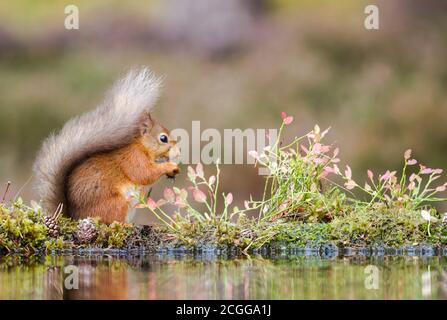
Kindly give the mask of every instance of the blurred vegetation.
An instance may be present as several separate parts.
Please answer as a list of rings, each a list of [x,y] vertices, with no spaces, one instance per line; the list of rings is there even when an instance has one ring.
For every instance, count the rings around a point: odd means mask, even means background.
[[[249,1],[198,1],[182,4],[178,1],[71,1],[80,8],[80,30],[64,30],[64,4],[60,2],[20,0],[0,2],[0,181],[13,180],[14,192],[18,192],[31,175],[31,165],[42,140],[71,117],[91,108],[98,103],[111,83],[132,66],[145,64],[166,77],[165,91],[155,114],[168,127],[189,129],[193,120],[200,120],[202,128],[275,128],[275,121],[281,110],[295,116],[295,135],[308,131],[317,122],[322,127],[333,126],[332,136],[355,172],[363,172],[367,168],[381,169],[397,166],[403,151],[411,147],[419,160],[446,170],[447,128],[447,63],[445,59],[447,52],[447,8],[443,1],[424,1],[410,0],[376,1],[380,9],[380,30],[372,32],[363,28],[365,1],[299,1],[281,0]],[[224,190],[232,190],[239,201],[261,194],[262,179],[252,166],[231,166],[223,180]],[[26,198],[33,198],[32,187],[28,183],[20,193]]]

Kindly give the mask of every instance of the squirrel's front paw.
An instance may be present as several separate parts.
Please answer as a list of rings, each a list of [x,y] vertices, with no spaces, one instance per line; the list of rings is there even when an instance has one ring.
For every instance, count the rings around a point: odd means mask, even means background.
[[[176,175],[180,173],[180,169],[179,169],[178,165],[172,162],[168,162],[170,163],[166,163],[167,168],[166,172],[166,176],[169,178],[174,178]]]

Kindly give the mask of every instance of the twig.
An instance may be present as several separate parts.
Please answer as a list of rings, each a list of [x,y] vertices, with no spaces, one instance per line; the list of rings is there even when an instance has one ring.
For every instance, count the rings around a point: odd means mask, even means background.
[[[52,218],[53,219],[57,221],[59,217],[63,210],[63,205],[61,202],[57,207],[55,212],[53,213]]]
[[[8,181],[6,187],[5,191],[3,195],[1,203],[5,203],[4,202],[9,191],[11,185],[11,181]]]
[[[15,201],[16,201],[22,191],[29,183],[32,180],[33,176],[32,174],[28,179],[20,188],[16,193],[13,198],[14,200]]]

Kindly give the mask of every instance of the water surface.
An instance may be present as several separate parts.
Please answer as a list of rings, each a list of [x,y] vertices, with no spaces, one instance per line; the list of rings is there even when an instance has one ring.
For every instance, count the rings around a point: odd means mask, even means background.
[[[330,259],[313,256],[282,256],[266,258],[261,256],[243,257],[228,259],[216,256],[160,255],[150,255],[131,257],[101,256],[70,256],[37,257],[25,260],[12,256],[0,258],[0,299],[447,299],[447,257],[370,256],[337,257]],[[73,275],[78,272],[78,289],[66,288],[74,284]]]

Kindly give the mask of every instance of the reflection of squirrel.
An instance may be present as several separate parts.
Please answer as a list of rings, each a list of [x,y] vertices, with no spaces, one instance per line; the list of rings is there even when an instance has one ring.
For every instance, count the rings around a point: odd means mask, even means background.
[[[179,156],[179,150],[174,139],[170,136],[169,131],[151,119],[150,111],[159,96],[160,80],[144,67],[141,71],[132,71],[124,78],[117,82],[103,103],[96,109],[69,121],[57,135],[50,136],[44,143],[33,168],[37,178],[37,188],[45,209],[52,212],[59,204],[63,204],[68,215],[76,219],[91,217],[100,217],[103,222],[125,221],[129,210],[128,191],[135,187],[152,184],[162,176],[174,177],[179,171],[178,165],[168,159]]]

